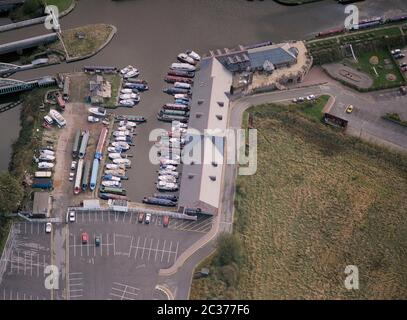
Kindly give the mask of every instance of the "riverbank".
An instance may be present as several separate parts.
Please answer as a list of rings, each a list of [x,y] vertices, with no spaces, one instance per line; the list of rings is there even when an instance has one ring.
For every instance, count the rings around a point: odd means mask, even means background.
[[[24,4],[10,12],[10,18],[15,22],[23,22],[26,20],[35,19],[44,16],[44,2],[40,0],[27,0]],[[58,7],[60,15],[60,17],[67,14],[74,8],[75,4],[75,0],[46,0],[47,5],[54,5]]]
[[[407,157],[362,142],[306,117],[293,106],[264,105],[251,108],[247,111],[253,115],[253,127],[258,130],[258,170],[254,176],[239,176],[237,181],[234,234],[243,241],[244,258],[236,281],[229,283],[224,279],[220,278],[213,261],[205,262],[199,267],[209,267],[212,275],[192,281],[191,299],[229,298],[246,299],[389,299],[395,296],[407,297],[407,286],[403,280],[407,273],[402,266],[407,262],[403,252],[406,241],[404,230],[407,226],[403,214],[407,209],[406,199],[407,179],[404,173],[407,169]],[[356,265],[363,274],[361,290],[348,291],[343,285],[345,266]]]

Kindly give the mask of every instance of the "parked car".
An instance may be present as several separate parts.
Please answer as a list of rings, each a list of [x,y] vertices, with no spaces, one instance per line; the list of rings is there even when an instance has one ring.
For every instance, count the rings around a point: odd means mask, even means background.
[[[144,213],[142,212],[141,211],[138,215],[138,222],[141,223],[143,222],[144,218]]]
[[[151,214],[149,213],[147,213],[145,219],[145,224],[149,224],[151,220]]]
[[[69,221],[71,222],[75,222],[76,220],[76,216],[75,211],[70,211],[69,214]]]
[[[88,242],[88,235],[85,231],[83,234],[82,232],[81,239],[82,244],[87,244]]]
[[[401,52],[401,50],[399,49],[393,49],[395,50],[391,50],[391,54],[394,55],[402,53]]]
[[[71,164],[71,170],[75,170],[77,165],[77,161],[72,161]]]
[[[51,233],[52,229],[52,224],[49,222],[47,222],[45,228],[45,232],[47,233]]]
[[[397,59],[401,59],[405,57],[405,54],[399,53],[401,54],[398,54],[394,55],[394,58]]]
[[[95,238],[95,245],[96,247],[100,246],[100,241],[101,243],[100,239],[99,235],[98,237],[97,235]]]
[[[346,109],[346,113],[348,113],[348,114],[352,113],[353,109],[354,109],[353,105],[348,105],[348,107]]]
[[[169,217],[170,216],[166,215],[164,216],[163,217],[163,227],[168,227],[169,223]]]
[[[299,97],[297,100],[297,102],[304,102],[305,98],[303,97]]]
[[[312,101],[316,99],[316,96],[312,94],[306,97],[307,101]]]
[[[74,174],[75,176],[74,172],[70,172],[69,177],[69,181],[73,181],[74,179]]]

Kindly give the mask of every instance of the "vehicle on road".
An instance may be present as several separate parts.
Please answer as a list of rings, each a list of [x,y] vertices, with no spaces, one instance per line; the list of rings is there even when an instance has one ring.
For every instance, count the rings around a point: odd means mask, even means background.
[[[47,233],[51,233],[52,229],[52,225],[51,222],[47,222],[45,228],[45,232]]]
[[[346,109],[346,113],[348,113],[348,114],[352,113],[353,109],[354,109],[353,105],[348,105],[348,107]]]
[[[81,240],[82,244],[87,244],[88,242],[88,234],[85,232],[84,231],[81,235]]]
[[[76,220],[76,216],[75,211],[70,211],[69,214],[69,222],[75,222]]]
[[[149,224],[151,220],[151,214],[149,213],[147,213],[145,219],[145,224]]]
[[[141,223],[144,221],[144,212],[140,212],[138,215],[138,222]]]

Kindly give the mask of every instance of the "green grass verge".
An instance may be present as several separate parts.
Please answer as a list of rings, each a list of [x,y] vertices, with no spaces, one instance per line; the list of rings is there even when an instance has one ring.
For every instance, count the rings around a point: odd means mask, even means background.
[[[107,108],[116,108],[117,106],[117,98],[119,94],[120,87],[121,81],[121,76],[117,74],[112,74],[114,75],[104,75],[105,79],[111,83],[111,98],[106,100],[103,105]]]
[[[214,275],[192,281],[191,298],[198,299],[224,298],[227,291],[229,296],[244,299],[407,299],[407,256],[404,251],[407,246],[407,221],[404,216],[407,211],[407,157],[365,143],[315,121],[310,121],[300,110],[276,105],[264,105],[249,109],[254,118],[254,126],[258,131],[258,170],[254,176],[239,176],[237,180],[234,233],[242,239],[245,253],[238,280],[231,285],[216,276],[217,272],[212,258],[201,265],[214,270]],[[344,287],[346,265],[355,265],[359,267],[360,290],[350,291]]]

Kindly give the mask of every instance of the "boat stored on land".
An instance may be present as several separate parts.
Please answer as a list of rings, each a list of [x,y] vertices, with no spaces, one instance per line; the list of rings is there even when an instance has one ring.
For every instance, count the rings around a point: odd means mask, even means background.
[[[127,81],[126,82],[141,84],[148,85],[148,82],[144,80],[141,79],[129,78],[125,80]]]
[[[40,162],[37,164],[39,169],[52,169],[54,166],[54,164],[49,162]]]
[[[145,91],[149,90],[149,89],[148,85],[144,84],[128,82],[124,83],[123,87],[126,88],[136,89],[140,91]]]
[[[192,50],[188,50],[187,49],[186,54],[192,58],[196,61],[200,61],[201,59],[200,55]]]
[[[154,198],[157,198],[170,200],[176,202],[178,201],[178,197],[176,195],[166,194],[154,193]]]
[[[197,70],[196,69],[196,67],[190,64],[186,63],[172,63],[170,67],[173,70],[193,71]]]
[[[82,190],[85,191],[87,190],[89,182],[89,178],[91,166],[89,161],[86,161],[84,165],[84,168],[82,176]]]
[[[146,197],[144,198],[143,198],[142,202],[148,204],[164,206],[168,206],[172,207],[176,206],[176,202],[174,202],[168,199],[159,198],[151,197]]]
[[[64,127],[66,125],[66,121],[59,112],[53,109],[52,108],[49,112],[49,116],[57,123],[59,127]]]
[[[50,171],[36,171],[34,174],[35,177],[38,178],[51,178],[52,176],[52,172]]]
[[[130,167],[131,165],[131,161],[128,159],[119,158],[117,159],[113,159],[113,163],[116,164],[123,164],[127,167]]]
[[[81,130],[79,129],[77,129],[74,140],[72,152],[72,157],[75,158],[79,155],[78,154],[80,146]]]
[[[170,70],[169,72],[168,70],[168,75],[171,76],[177,76],[181,77],[194,78],[195,74],[196,73],[192,71],[180,70]]]
[[[189,102],[188,100],[180,99],[175,99],[174,103],[177,104],[182,104],[188,106],[189,106]]]
[[[116,164],[106,164],[105,167],[106,165],[106,169],[112,170],[123,169],[124,171],[125,167],[124,165]]]
[[[163,109],[172,110],[177,110],[188,111],[190,109],[189,106],[181,104],[173,103],[175,104],[169,103],[166,104],[162,106]]]
[[[124,142],[112,142],[112,146],[116,148],[121,148],[123,150],[129,150],[130,146],[128,143]]]
[[[124,169],[118,169],[112,170],[109,169],[104,171],[104,173],[107,175],[112,175],[122,177],[124,177],[126,173]]]
[[[189,83],[179,82],[175,82],[174,85],[175,88],[178,88],[191,89],[191,85]]]
[[[83,159],[86,153],[87,146],[90,134],[88,130],[83,133],[81,143],[79,150],[79,158],[82,159]]]
[[[105,144],[108,132],[108,129],[103,127],[100,133],[98,143],[96,148],[95,157],[96,159],[100,159],[101,158],[103,153],[103,149]]]
[[[116,115],[115,118],[116,121],[121,121],[125,120],[139,123],[146,122],[147,120],[144,116],[126,115]]]
[[[197,62],[191,57],[185,53],[180,53],[177,57],[178,60],[183,63],[187,63],[193,65],[193,66],[196,65]]]
[[[168,183],[161,181],[160,180],[157,184],[157,189],[160,191],[177,191],[178,189],[178,184],[172,183]]]
[[[119,188],[121,187],[121,183],[119,181],[107,180],[103,180],[101,183],[102,186],[109,187],[119,187]]]
[[[106,112],[107,112],[105,108],[99,107],[92,107],[88,109],[89,112],[95,116],[101,117],[105,117],[106,116]]]
[[[191,84],[193,84],[193,79],[184,77],[180,77],[167,75],[164,79],[165,82],[170,83],[181,82]]]
[[[107,187],[102,185],[100,188],[100,192],[105,193],[109,193],[121,195],[126,195],[126,190],[122,188],[116,187]]]
[[[74,187],[74,194],[79,194],[81,189],[82,174],[83,172],[84,161],[83,159],[79,159],[78,161],[76,175]]]
[[[171,109],[163,109],[160,111],[160,115],[170,115],[183,116],[188,117],[189,115],[188,109],[179,110]]]
[[[191,90],[184,88],[168,87],[170,88],[165,88],[164,87],[163,92],[168,94],[170,95],[180,94],[186,94],[191,95]]]
[[[93,161],[91,176],[90,183],[90,190],[92,190],[93,191],[96,187],[97,178],[98,174],[99,164],[99,159],[95,158]]]
[[[100,198],[106,200],[112,199],[115,200],[128,200],[127,196],[120,195],[109,193],[102,193],[102,191],[99,195]]]
[[[157,118],[159,121],[168,122],[179,121],[184,123],[188,122],[188,120],[189,118],[184,116],[170,115],[166,114],[158,113]]]

